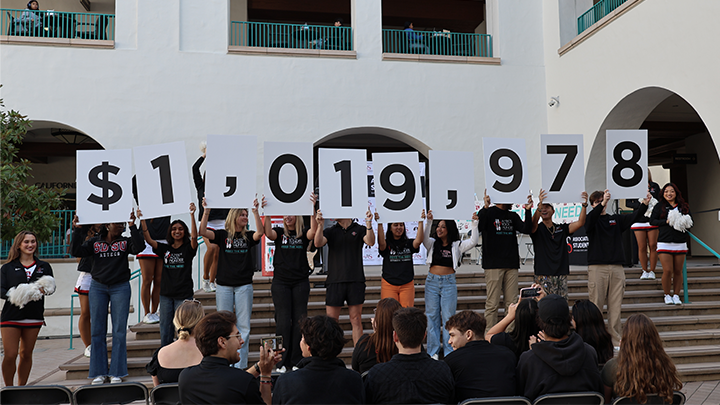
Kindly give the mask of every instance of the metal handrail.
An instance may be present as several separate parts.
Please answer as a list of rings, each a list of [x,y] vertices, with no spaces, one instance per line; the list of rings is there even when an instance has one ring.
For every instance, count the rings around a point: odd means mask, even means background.
[[[349,51],[353,49],[351,27],[298,24],[290,24],[240,21],[231,21],[230,46],[266,47],[271,48],[302,49],[320,49]]]
[[[601,0],[580,16],[577,20],[578,35],[597,22],[608,14],[627,1],[628,0]]]
[[[687,260],[684,260],[683,269],[683,281],[684,299],[684,303],[689,303],[688,289],[687,274],[687,268],[686,264]],[[697,237],[689,231],[686,233],[688,233],[692,239],[693,239],[704,248],[714,255],[716,257],[720,260],[720,255]]]
[[[382,29],[382,37],[383,53],[416,54],[423,54],[449,56],[492,57],[492,35],[484,34],[430,31],[401,30],[393,29]]]
[[[108,14],[69,12],[47,10],[9,9],[2,8],[0,16],[0,35],[37,37],[46,38],[78,38],[94,40],[114,40],[115,26],[115,16]]]

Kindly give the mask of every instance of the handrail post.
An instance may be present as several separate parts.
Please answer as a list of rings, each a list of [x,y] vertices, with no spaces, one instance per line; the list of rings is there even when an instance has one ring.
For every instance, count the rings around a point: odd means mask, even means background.
[[[688,284],[687,277],[687,260],[685,256],[683,266],[683,284],[684,298],[684,302],[685,304],[689,304]]]
[[[69,345],[69,349],[67,350],[73,350],[73,336],[74,326],[73,322],[74,308],[74,298],[75,294],[71,294],[70,299],[71,300],[71,304],[70,309],[71,309],[70,316],[70,328]]]

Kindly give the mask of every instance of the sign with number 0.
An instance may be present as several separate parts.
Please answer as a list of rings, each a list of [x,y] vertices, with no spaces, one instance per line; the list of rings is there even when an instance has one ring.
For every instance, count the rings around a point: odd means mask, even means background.
[[[184,141],[172,143],[135,147],[133,151],[137,181],[139,206],[145,219],[170,215],[187,213],[189,204],[192,200],[186,151]]]
[[[333,218],[337,219],[348,218],[363,218],[368,208],[368,201],[366,156],[367,152],[363,149],[318,149],[319,186],[320,190],[319,196],[320,208],[325,219]]]
[[[552,135],[542,134],[541,142],[542,188],[548,193],[545,202],[554,203],[579,202],[581,193],[584,189],[584,166],[583,139],[582,135]]]
[[[133,205],[132,188],[132,155],[130,149],[114,150],[76,151],[76,180],[77,184],[76,207],[80,224],[87,224],[121,222],[125,222],[129,220]]]
[[[419,220],[423,206],[419,169],[418,152],[401,152],[399,153],[376,153],[372,154],[375,190],[375,203],[378,214],[383,222],[409,222]]]
[[[264,210],[265,215],[313,215],[313,206],[309,199],[312,190],[313,172],[313,143],[271,142],[264,142],[264,151],[265,196],[267,204]]]
[[[257,192],[256,181],[257,151],[257,141],[255,136],[213,135],[207,135],[207,152],[205,164],[206,169],[205,184],[205,197],[209,208],[251,208]]]
[[[470,219],[472,213],[475,209],[474,198],[474,164],[472,152],[459,152],[430,150],[429,156],[430,160],[430,192],[430,207],[435,218],[446,219]]]
[[[508,138],[483,138],[485,181],[487,192],[493,203],[517,203],[522,204],[526,202],[529,191],[526,169],[526,148],[524,139]]]
[[[614,199],[632,198],[643,198],[647,195],[648,183],[648,159],[647,130],[606,130],[606,165],[607,187]]]

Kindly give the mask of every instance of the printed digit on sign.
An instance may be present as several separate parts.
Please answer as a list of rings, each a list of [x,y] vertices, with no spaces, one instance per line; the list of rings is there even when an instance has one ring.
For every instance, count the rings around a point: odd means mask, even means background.
[[[547,154],[564,154],[566,155],[552,184],[548,191],[554,192],[560,191],[568,175],[578,153],[578,147],[575,145],[547,145]]]
[[[499,177],[512,177],[509,183],[502,183],[497,180],[493,183],[493,188],[501,192],[505,192],[507,193],[515,191],[520,185],[522,181],[523,172],[522,163],[518,155],[513,150],[503,148],[495,150],[491,155],[489,164],[492,171]],[[512,162],[511,168],[506,169],[502,168],[499,163],[499,162],[502,157],[508,157]]]
[[[346,207],[352,206],[352,199],[351,176],[351,161],[347,160],[343,160],[334,164],[334,168],[336,172],[340,172],[341,178],[341,206]]]
[[[306,166],[298,156],[290,154],[283,154],[273,161],[269,173],[269,183],[270,189],[274,196],[280,201],[284,203],[292,203],[298,201],[305,193],[308,183],[308,175]],[[287,194],[282,188],[280,184],[280,171],[285,164],[289,164],[294,167],[297,174],[297,184],[294,190]],[[348,174],[349,172],[349,161],[343,161],[348,163]],[[337,162],[335,166],[337,172]]]
[[[641,150],[640,146],[633,142],[625,141],[617,144],[613,150],[613,158],[617,164],[613,167],[612,174],[613,181],[618,185],[622,187],[631,187],[640,183],[643,177],[643,170],[638,164],[642,156]],[[628,169],[632,170],[632,176],[627,179],[623,177],[622,172],[624,169]],[[625,150],[629,150],[633,155],[629,159],[625,159],[622,154]]]
[[[159,169],[160,182],[162,199],[163,204],[170,204],[174,202],[172,182],[169,155],[161,155],[150,162],[154,169]]]
[[[380,175],[380,185],[387,193],[398,195],[403,193],[403,198],[399,201],[395,201],[388,199],[382,205],[388,209],[398,211],[406,209],[412,205],[415,196],[416,188],[415,180],[411,169],[404,165],[398,164],[393,164],[384,168]],[[396,185],[391,182],[390,178],[394,173],[398,173],[402,175],[404,179],[401,185]]]

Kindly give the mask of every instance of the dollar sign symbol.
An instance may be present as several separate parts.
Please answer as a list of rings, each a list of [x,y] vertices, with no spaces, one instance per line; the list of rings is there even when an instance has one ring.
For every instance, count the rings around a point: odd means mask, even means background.
[[[118,167],[111,165],[106,160],[100,165],[95,167],[88,173],[89,180],[93,185],[102,189],[102,197],[92,194],[88,197],[88,201],[102,206],[102,210],[105,211],[109,210],[110,205],[119,201],[122,196],[122,188],[117,183],[109,181],[109,173],[117,175],[120,169]]]

